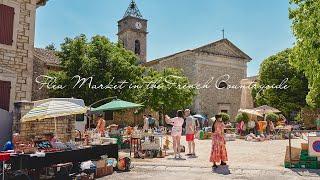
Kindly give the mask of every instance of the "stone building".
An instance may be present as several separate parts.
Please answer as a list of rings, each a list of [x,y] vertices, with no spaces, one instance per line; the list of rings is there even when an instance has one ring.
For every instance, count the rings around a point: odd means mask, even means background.
[[[131,2],[124,16],[121,20],[118,21],[118,37],[119,41],[123,43],[124,47],[125,48],[135,53],[139,58],[140,59],[139,64],[145,63],[146,62],[147,50],[147,20],[143,19],[143,18],[137,6],[134,1],[131,1]]]
[[[40,88],[41,85],[36,81],[42,81],[41,75],[45,75],[50,71],[58,71],[61,69],[60,65],[60,61],[56,54],[58,52],[51,50],[40,48],[34,48],[34,57],[33,70],[32,95],[32,101],[48,98],[48,95],[47,88]]]
[[[201,47],[176,53],[174,54],[145,63],[144,66],[151,67],[159,71],[169,67],[174,68],[181,69],[185,75],[189,80],[191,84],[195,84],[199,83],[202,85],[209,85],[204,88],[199,89],[192,105],[191,108],[194,112],[205,114],[209,117],[221,112],[225,112],[231,115],[232,120],[235,117],[240,107],[241,97],[241,89],[232,87],[236,86],[240,86],[240,81],[247,77],[247,63],[252,59],[227,39],[221,39],[221,40],[205,45]]]
[[[241,101],[240,108],[245,109],[250,109],[254,108],[255,105],[254,102],[251,92],[251,89],[249,88],[243,88],[241,92]],[[240,84],[244,86],[248,87],[254,83],[256,83],[258,79],[258,76],[251,76],[253,77],[248,77],[244,79],[241,80]]]
[[[33,65],[33,52],[34,44],[35,22],[36,11],[37,7],[44,5],[47,0],[0,0],[0,17],[1,21],[0,32],[0,101],[0,108],[9,111],[13,111],[14,106],[13,105],[15,101],[27,100],[30,101],[32,97],[32,87]]]

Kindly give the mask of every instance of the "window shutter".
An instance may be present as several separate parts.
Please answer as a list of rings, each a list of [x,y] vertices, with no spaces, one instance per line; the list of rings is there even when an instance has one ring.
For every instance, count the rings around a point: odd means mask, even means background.
[[[0,5],[0,44],[11,45],[12,45],[13,41],[13,32],[14,14],[14,8],[12,7],[1,4]]]

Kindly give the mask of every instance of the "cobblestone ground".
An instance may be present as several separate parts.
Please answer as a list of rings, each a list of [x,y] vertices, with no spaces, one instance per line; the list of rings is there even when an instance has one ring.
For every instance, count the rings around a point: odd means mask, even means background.
[[[174,160],[172,155],[170,155],[164,158],[146,159],[132,159],[134,168],[130,172],[122,173],[115,173],[111,176],[104,177],[107,179],[139,179],[143,180],[152,179],[182,179],[186,180],[197,179],[210,179],[214,178],[219,179],[278,179],[320,179],[320,170],[295,170],[283,168],[283,165],[286,147],[288,144],[288,140],[279,140],[260,142],[248,142],[243,140],[239,140],[227,142],[227,147],[229,159],[227,167],[219,167],[219,169],[212,173],[211,164],[208,162],[211,140],[196,140],[196,148],[197,158],[189,158],[183,155],[184,160]],[[300,143],[304,141],[296,138],[293,142],[293,146],[300,147]],[[186,146],[186,142],[183,141],[182,144]],[[128,153],[120,153],[122,156]],[[170,154],[171,151],[167,152]]]

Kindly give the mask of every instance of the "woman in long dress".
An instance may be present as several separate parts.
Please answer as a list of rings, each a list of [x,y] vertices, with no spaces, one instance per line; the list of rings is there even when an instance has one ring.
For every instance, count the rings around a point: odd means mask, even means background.
[[[226,142],[224,138],[224,130],[225,126],[223,122],[222,123],[222,119],[221,115],[216,115],[215,117],[216,119],[212,127],[212,145],[211,149],[210,162],[214,163],[212,167],[215,168],[217,167],[217,163],[221,162],[220,165],[226,165],[226,161],[229,159],[227,157]]]
[[[184,122],[184,116],[182,111],[180,110],[178,110],[177,113],[177,117],[173,118],[170,118],[167,114],[165,117],[166,123],[169,124],[173,125],[171,133],[173,140],[174,158],[177,158],[177,155],[178,153],[178,157],[181,158],[180,151],[180,142],[182,131],[182,126]]]

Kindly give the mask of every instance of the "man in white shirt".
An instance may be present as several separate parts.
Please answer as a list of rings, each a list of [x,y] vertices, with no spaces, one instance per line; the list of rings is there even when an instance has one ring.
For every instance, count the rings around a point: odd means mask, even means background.
[[[196,127],[196,120],[192,115],[191,117],[190,110],[188,109],[185,110],[186,124],[186,141],[188,142],[188,146],[189,152],[187,155],[191,156],[195,156],[195,144],[194,139]]]

